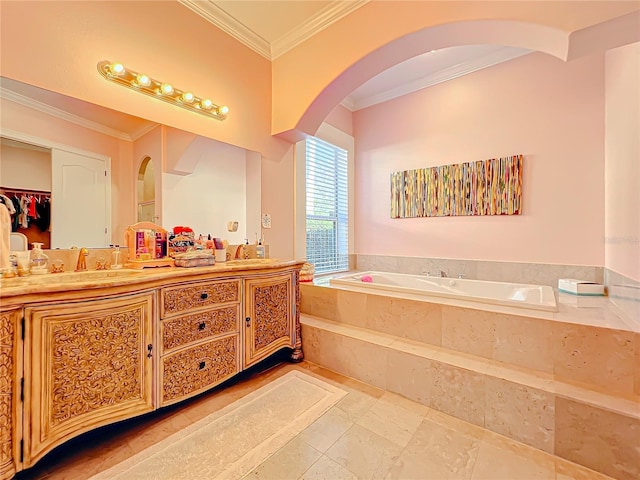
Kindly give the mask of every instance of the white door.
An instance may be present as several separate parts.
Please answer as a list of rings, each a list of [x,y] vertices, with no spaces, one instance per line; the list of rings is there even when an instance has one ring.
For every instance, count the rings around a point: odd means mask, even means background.
[[[72,246],[92,248],[107,247],[109,243],[111,222],[110,179],[108,160],[86,156],[61,150],[52,149],[52,189],[51,248],[68,248]]]

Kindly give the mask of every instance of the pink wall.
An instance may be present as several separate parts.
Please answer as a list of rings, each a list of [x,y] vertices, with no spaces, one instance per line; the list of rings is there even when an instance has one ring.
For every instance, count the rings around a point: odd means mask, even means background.
[[[608,51],[606,55],[606,88],[605,92],[606,106],[605,171],[605,209],[606,213],[605,230],[605,267],[635,280],[640,281],[640,98],[640,42]]]
[[[350,135],[353,135],[353,115],[351,111],[345,107],[339,104],[333,109],[325,119],[324,122],[329,124]]]
[[[604,56],[596,55],[566,63],[540,52],[529,55],[353,113],[356,143],[356,253],[569,264],[604,265],[604,195]],[[513,216],[390,219],[390,175],[393,171],[480,160],[519,153],[525,155],[523,198],[523,215]]]

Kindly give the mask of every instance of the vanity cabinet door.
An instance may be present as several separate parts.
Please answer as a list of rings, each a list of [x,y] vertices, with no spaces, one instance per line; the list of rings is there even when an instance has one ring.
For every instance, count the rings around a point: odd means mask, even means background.
[[[90,430],[153,410],[152,390],[152,319],[154,294],[150,292],[124,296],[116,296],[98,300],[42,305],[25,308],[26,326],[25,339],[24,466],[29,467],[50,450],[73,437]]]
[[[293,272],[268,276],[245,279],[245,317],[244,321],[245,341],[245,368],[250,366],[265,358],[276,351],[284,347],[294,348],[294,283]]]
[[[0,310],[0,480],[12,478],[18,469],[20,428],[22,423],[18,423],[19,400],[19,391],[20,353],[18,336],[20,332],[19,322],[22,315],[22,309]]]

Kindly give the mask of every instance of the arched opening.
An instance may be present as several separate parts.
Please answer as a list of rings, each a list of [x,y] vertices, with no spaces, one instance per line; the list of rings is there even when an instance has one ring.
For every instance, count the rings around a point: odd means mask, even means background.
[[[155,188],[155,177],[152,159],[147,155],[143,160],[138,171],[137,182],[137,222],[145,221],[154,222],[158,219],[155,210],[156,201]]]

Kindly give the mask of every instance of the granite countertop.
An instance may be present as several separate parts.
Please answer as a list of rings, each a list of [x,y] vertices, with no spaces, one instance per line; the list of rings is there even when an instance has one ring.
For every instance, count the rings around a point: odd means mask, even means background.
[[[108,270],[93,270],[81,272],[72,271],[52,274],[32,275],[22,277],[4,278],[0,279],[0,298],[31,294],[72,291],[139,284],[166,280],[171,281],[178,279],[185,281],[197,280],[205,276],[246,271],[266,270],[298,265],[302,266],[304,260],[256,259],[233,260],[211,266],[206,266],[186,268],[174,266],[138,269],[131,269],[127,268]]]

